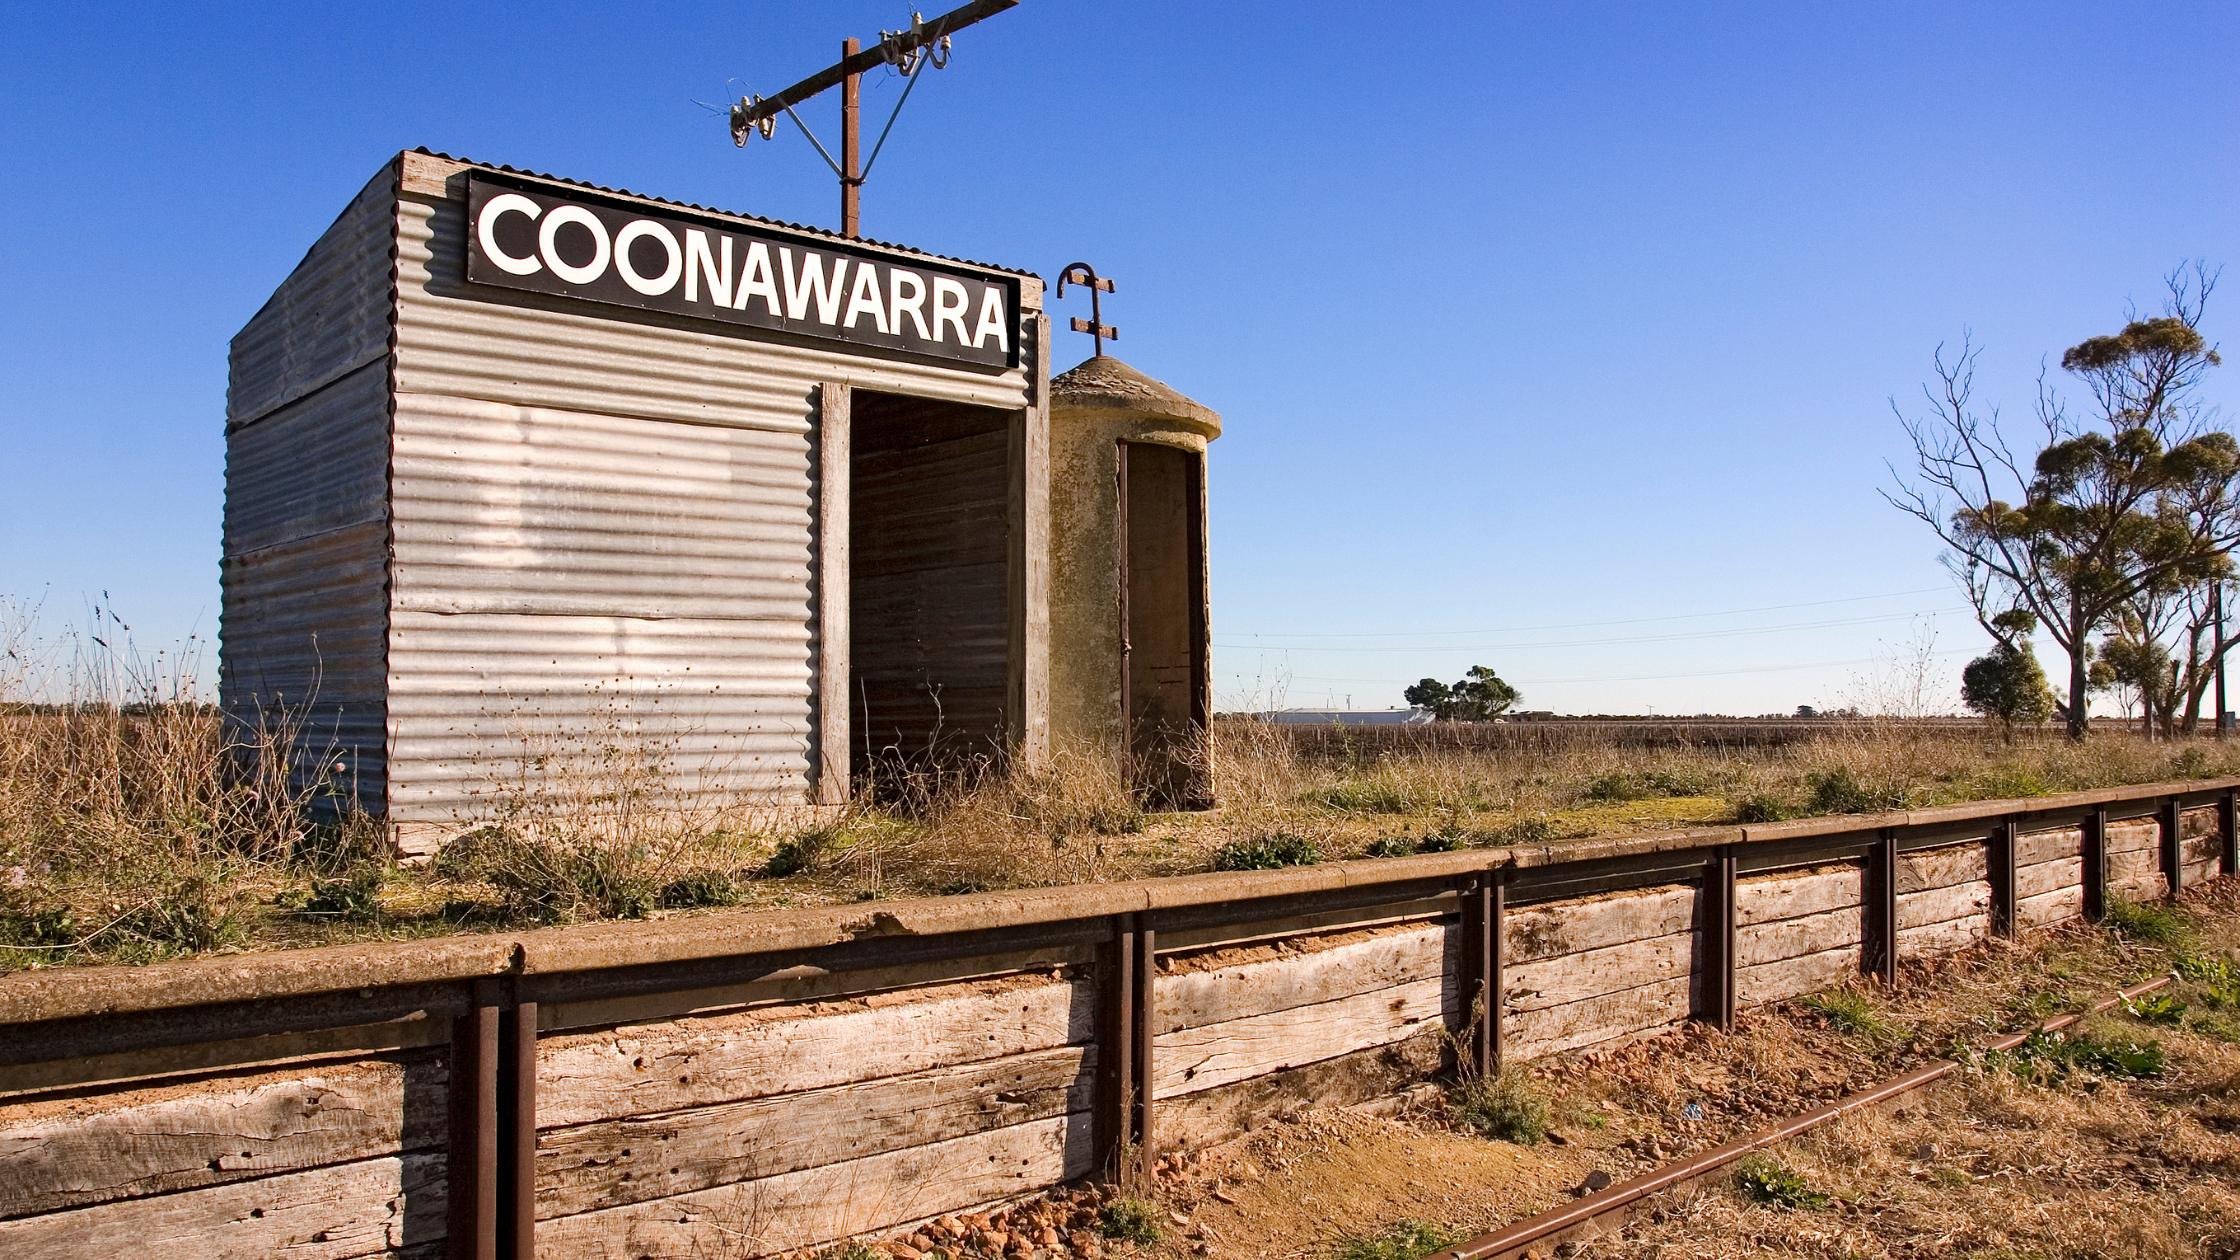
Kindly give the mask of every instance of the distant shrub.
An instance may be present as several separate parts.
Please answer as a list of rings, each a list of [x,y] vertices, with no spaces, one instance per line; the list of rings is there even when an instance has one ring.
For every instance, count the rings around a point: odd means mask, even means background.
[[[1317,863],[1320,859],[1319,847],[1312,840],[1288,833],[1279,832],[1267,836],[1229,841],[1217,847],[1212,856],[1211,869],[1217,871],[1267,870]]]

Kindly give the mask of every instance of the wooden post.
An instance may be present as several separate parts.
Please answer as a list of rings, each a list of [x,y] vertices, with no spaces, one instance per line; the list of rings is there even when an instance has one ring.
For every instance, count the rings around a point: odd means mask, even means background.
[[[2107,812],[2104,805],[2095,808],[2083,818],[2081,850],[2082,864],[2083,913],[2088,920],[2097,922],[2106,915],[2106,838]]]
[[[2011,816],[1998,821],[1990,831],[1987,842],[1987,876],[1991,891],[1990,924],[1993,935],[2012,937],[2018,934],[2017,899],[2017,820]]]
[[[2220,844],[2219,873],[2228,876],[2240,873],[2240,816],[2240,801],[2236,801],[2236,793],[2228,790],[2218,800],[2218,821]]]
[[[1888,984],[1895,984],[1898,976],[1897,841],[1895,828],[1883,828],[1869,851],[1862,880],[1864,933],[1865,939],[1862,955],[1863,970]]]
[[[1093,1124],[1099,1164],[1122,1187],[1140,1188],[1148,1185],[1152,1158],[1152,1044],[1153,1038],[1152,977],[1155,972],[1155,936],[1136,913],[1113,916],[1114,940],[1100,949],[1099,986],[1098,1075]]]
[[[500,1052],[501,1010],[497,981],[483,980],[474,983],[473,1007],[453,1021],[449,1073],[449,1127],[447,1143],[448,1211],[446,1256],[451,1260],[497,1260],[499,1120],[498,1064]]]
[[[828,380],[819,384],[815,594],[816,598],[816,774],[811,800],[828,805],[846,803],[850,790],[850,728],[851,617],[850,504],[852,477],[852,398],[847,384]]]
[[[499,1211],[497,1237],[498,1254],[506,1260],[534,1260],[536,1140],[537,1005],[524,1001],[505,1013],[501,1027],[498,1091],[498,1121],[501,1138],[498,1154]]]
[[[2158,808],[2160,866],[2166,882],[2166,896],[2175,900],[2183,890],[2182,808],[2180,798],[2170,797],[2161,802]]]
[[[1735,913],[1736,858],[1729,846],[1719,846],[1706,864],[1702,894],[1699,898],[1701,1004],[1694,1017],[1726,1031],[1733,1028],[1736,1008]]]
[[[1468,1038],[1465,1071],[1487,1077],[1499,1071],[1503,1046],[1501,1011],[1502,938],[1505,894],[1504,875],[1490,870],[1467,880],[1463,889],[1460,979],[1462,986],[1462,1029]]]

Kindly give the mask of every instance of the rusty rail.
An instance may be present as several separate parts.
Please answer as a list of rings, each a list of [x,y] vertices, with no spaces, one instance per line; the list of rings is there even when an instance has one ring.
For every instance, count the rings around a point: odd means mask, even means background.
[[[1570,1204],[1532,1216],[1433,1255],[1426,1260],[1517,1260],[1532,1248],[1604,1228],[1612,1217],[1628,1216],[1649,1197],[1693,1184],[1755,1153],[1849,1113],[1872,1107],[1940,1080],[1959,1066],[1956,1061],[1940,1059],[1824,1106],[1796,1115],[1729,1143],[1587,1195]],[[2012,1050],[2034,1032],[2053,1031],[2169,984],[2173,977],[2165,974],[2100,1000],[2082,1011],[2044,1020],[2023,1032],[2004,1035],[1986,1044],[1986,1051]]]

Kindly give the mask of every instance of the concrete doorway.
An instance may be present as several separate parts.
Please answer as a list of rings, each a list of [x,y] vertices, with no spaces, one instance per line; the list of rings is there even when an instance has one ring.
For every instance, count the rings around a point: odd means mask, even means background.
[[[1010,427],[1015,413],[1001,409],[851,389],[849,575],[851,761],[875,794],[890,795],[929,775],[932,782],[994,765],[1004,749],[1010,656]]]
[[[1133,782],[1150,809],[1206,808],[1211,804],[1207,732],[1210,721],[1207,667],[1207,607],[1203,555],[1203,456],[1196,452],[1154,443],[1120,441],[1117,462],[1120,515],[1120,609],[1124,634],[1122,700]]]

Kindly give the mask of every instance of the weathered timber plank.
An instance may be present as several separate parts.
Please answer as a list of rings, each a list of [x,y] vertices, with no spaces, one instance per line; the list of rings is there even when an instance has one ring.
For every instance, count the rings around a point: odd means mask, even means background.
[[[1744,879],[1737,884],[1736,922],[1738,930],[1770,921],[1814,915],[1861,904],[1861,871],[1857,865],[1848,863],[1767,878]]]
[[[1503,997],[1505,1009],[1516,1013],[1589,1000],[1597,996],[1670,979],[1688,977],[1697,951],[1696,934],[1687,930],[1672,934],[1504,968]]]
[[[1955,884],[1902,895],[1898,899],[1898,924],[1902,938],[1905,931],[1988,912],[1991,895],[1989,883],[1979,878],[1967,883]]]
[[[535,1234],[538,1260],[617,1260],[622,1257],[745,1258],[827,1242],[1025,1192],[1089,1173],[1093,1150],[1087,1113],[1074,1114],[778,1176],[541,1222]]]
[[[0,1107],[0,1217],[31,1215],[76,1205],[169,1192],[354,1161],[442,1143],[444,1136],[444,1056],[424,1055],[321,1067],[317,1072],[271,1073]]]
[[[545,1039],[539,1046],[539,1119],[542,1126],[558,1126],[690,1108],[916,1072],[948,1064],[983,1061],[1091,1040],[1093,1024],[1089,985],[1025,980],[952,986],[919,992],[884,995],[842,1007],[785,1007]]]
[[[1860,947],[1855,941],[1848,945],[1743,968],[1737,973],[1738,999],[1746,1005],[1760,1005],[1834,987],[1860,975]]]
[[[1898,938],[1901,958],[1915,958],[1953,953],[1970,945],[1989,933],[1989,913],[1980,913],[1961,918],[1942,921],[1899,931]]]
[[[1685,1021],[1692,1008],[1692,980],[1681,978],[1603,994],[1585,1001],[1511,1015],[1508,1034],[1512,1054],[1519,1059],[1530,1059],[1593,1045]]]
[[[441,1153],[417,1152],[175,1193],[101,1204],[0,1222],[0,1254],[11,1260],[79,1260],[100,1256],[160,1256],[164,1260],[261,1260],[282,1255],[294,1260],[354,1260],[441,1238],[445,1220],[445,1168]]]
[[[2149,819],[2110,823],[2107,828],[2106,849],[2112,861],[2116,854],[2126,854],[2142,850],[2152,852],[2159,844],[2160,832],[2159,823]]]
[[[1505,916],[1507,959],[1514,964],[1690,931],[1694,923],[1696,891],[1683,886],[1596,896],[1513,909]]]
[[[1160,975],[1154,979],[1154,1032],[1163,1034],[1437,978],[1452,972],[1456,962],[1446,927],[1435,925],[1307,953],[1292,953],[1226,967]]]
[[[2016,881],[2018,901],[2066,887],[2081,887],[2083,872],[2082,857],[2073,855],[2064,859],[2041,862],[2018,868]]]
[[[2047,926],[2081,916],[2084,911],[2083,890],[2080,885],[2069,885],[2025,898],[2017,902],[2017,921],[2027,927],[2035,928]]]
[[[2083,839],[2081,828],[2072,827],[2057,830],[2022,833],[2017,839],[2016,860],[2018,867],[2067,859],[2077,859],[2081,856]]]
[[[1256,1076],[1400,1040],[1451,1013],[1444,1004],[1450,988],[1440,980],[1421,981],[1312,1006],[1294,1008],[1165,1034],[1154,1039],[1152,1097],[1162,1099],[1230,1084]]]
[[[1157,1120],[1162,1147],[1185,1149],[1228,1141],[1255,1129],[1282,1114],[1304,1108],[1352,1106],[1390,1094],[1431,1077],[1443,1063],[1443,1043],[1438,1030],[1426,1030],[1404,1040],[1186,1095],[1162,1106]]]
[[[540,1133],[537,1155],[538,1218],[578,1214],[827,1165],[1089,1109],[1095,1050],[1063,1046],[1018,1057],[672,1113],[576,1126]]]
[[[1981,841],[1910,853],[1900,853],[1897,864],[1898,890],[1902,899],[1905,894],[1924,892],[1970,882],[1984,883],[1987,869],[1987,846]]]
[[[1780,920],[1737,933],[1736,962],[1742,968],[1757,967],[1849,946],[1855,951],[1863,936],[1863,907],[1852,906],[1794,919]]]

